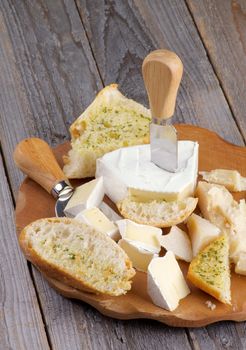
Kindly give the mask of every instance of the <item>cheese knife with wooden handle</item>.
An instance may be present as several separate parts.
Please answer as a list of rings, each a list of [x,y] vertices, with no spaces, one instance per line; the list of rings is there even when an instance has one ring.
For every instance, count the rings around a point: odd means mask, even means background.
[[[152,122],[150,126],[151,161],[161,168],[174,173],[178,168],[178,146],[176,129],[170,124],[170,119],[174,113],[177,93],[183,73],[183,65],[179,57],[173,52],[166,50],[157,50],[150,53],[143,61],[142,70],[145,85],[148,95],[152,118]]]
[[[16,147],[14,153],[14,160],[19,169],[25,174],[44,188],[49,193],[53,195],[53,197],[57,199],[55,207],[55,212],[57,217],[65,217],[64,210],[68,202],[74,193],[74,189],[70,184],[67,178],[60,167],[52,151],[47,143],[41,139],[37,138],[29,138],[21,141]]]

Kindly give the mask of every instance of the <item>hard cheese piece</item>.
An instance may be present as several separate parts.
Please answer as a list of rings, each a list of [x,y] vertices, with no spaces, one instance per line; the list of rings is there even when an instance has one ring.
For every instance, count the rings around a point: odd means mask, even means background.
[[[229,250],[229,245],[227,235],[222,235],[211,243],[194,258],[190,264],[187,277],[195,286],[201,289],[214,297],[224,303],[229,304],[231,303],[230,280]]]
[[[193,256],[192,255],[191,243],[189,238],[187,234],[182,230],[176,226],[173,226],[168,234],[164,235],[161,236],[159,240],[162,247],[163,247],[168,251],[172,251],[175,255],[176,259],[184,260],[185,261],[189,262],[191,261]]]
[[[235,272],[239,274],[246,275],[246,253],[241,253],[239,256],[238,260],[235,267]]]
[[[153,253],[159,253],[161,248],[159,238],[162,234],[162,230],[158,228],[152,226],[137,224],[130,220],[126,219],[124,220],[120,220],[116,222],[118,226],[122,238],[136,242],[138,246],[149,251]]]
[[[217,169],[216,169],[209,172],[201,172],[199,173],[203,176],[203,180],[208,181],[206,182],[213,183],[223,185],[229,190],[232,191],[246,191],[246,178],[241,176],[239,172],[235,170]]]
[[[112,222],[104,215],[100,209],[93,207],[94,208],[86,209],[78,214],[75,218],[76,219],[83,222],[101,232],[106,234],[112,238],[112,239],[117,240],[120,238],[118,229],[116,225]]]
[[[158,255],[142,248],[134,242],[129,240],[124,239],[120,239],[118,243],[121,248],[125,251],[132,263],[134,268],[135,268],[140,271],[147,272],[148,266],[151,261],[153,258],[158,256]]]
[[[131,195],[141,201],[147,200],[162,199],[169,201],[185,198],[189,196],[193,196],[196,185],[198,165],[198,143],[190,141],[178,141],[178,147],[179,169],[176,173],[171,173],[158,167],[151,161],[150,154],[150,145],[144,145],[122,148],[106,154],[101,158],[97,160],[97,164],[96,177],[103,176],[104,180],[105,192],[112,201],[116,203],[125,198],[129,190]]]
[[[103,177],[100,177],[96,179],[86,183],[76,188],[73,195],[66,206],[64,212],[66,216],[71,218],[75,216],[84,209],[98,206],[102,202],[104,195]]]
[[[190,237],[191,239],[193,255],[194,257],[203,249],[210,243],[214,240],[221,234],[221,230],[216,226],[207,220],[193,213],[188,219],[187,221],[187,225],[189,232]]]
[[[163,308],[167,310],[171,311],[175,310],[178,306],[180,300],[187,296],[190,292],[189,288],[185,280],[182,272],[174,256],[173,252],[168,251],[164,257],[154,258],[150,263],[148,268],[147,283],[147,288],[148,292],[154,304]]]
[[[236,264],[241,253],[246,253],[246,236],[245,232],[246,224],[246,207],[245,200],[241,200],[239,203],[233,199],[233,197],[229,191],[223,186],[210,184],[202,181],[199,181],[197,188],[197,195],[199,199],[199,206],[204,217],[220,228],[223,233],[227,233],[230,240],[230,259]]]

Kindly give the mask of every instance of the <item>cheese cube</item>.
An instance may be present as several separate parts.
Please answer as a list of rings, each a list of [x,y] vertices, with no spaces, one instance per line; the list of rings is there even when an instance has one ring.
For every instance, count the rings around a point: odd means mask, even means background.
[[[187,221],[187,225],[189,232],[190,237],[191,239],[193,255],[194,257],[209,244],[214,240],[221,234],[221,230],[216,226],[207,220],[193,213],[188,219]]]
[[[123,219],[125,220],[120,220],[116,222],[118,226],[122,238],[132,241],[137,243],[139,247],[140,247],[154,253],[159,253],[161,248],[159,238],[162,234],[162,229],[151,226],[138,224],[128,219]]]
[[[184,260],[185,261],[189,262],[191,261],[193,256],[192,253],[191,243],[189,238],[187,234],[182,230],[176,226],[173,226],[168,234],[164,235],[161,236],[159,240],[162,247],[163,247],[168,251],[172,251],[175,255],[176,259]]]
[[[116,225],[112,222],[104,215],[101,210],[95,207],[94,207],[92,208],[86,209],[78,214],[75,218],[76,219],[83,222],[101,232],[106,234],[110,237],[115,240],[117,240],[120,238],[118,229]]]
[[[147,272],[148,266],[151,261],[153,258],[158,256],[158,255],[152,252],[146,250],[137,245],[136,242],[124,239],[120,239],[118,243],[121,248],[125,251],[132,263],[134,268],[135,268],[140,271]]]
[[[150,263],[148,268],[147,281],[147,289],[150,296],[154,304],[167,310],[172,311],[176,309],[179,305],[179,301],[187,296],[190,292],[189,288],[185,280],[182,272],[174,256],[173,252],[168,251],[164,257],[158,257],[153,259]]]
[[[102,202],[104,195],[103,177],[100,177],[84,184],[80,186],[75,189],[74,193],[66,206],[64,212],[67,217],[74,217],[80,212],[85,209],[93,207],[96,207]]]

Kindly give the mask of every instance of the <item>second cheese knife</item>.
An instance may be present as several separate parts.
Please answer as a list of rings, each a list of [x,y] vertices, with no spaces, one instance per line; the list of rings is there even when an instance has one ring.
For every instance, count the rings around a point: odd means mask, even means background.
[[[61,217],[65,216],[64,211],[65,208],[74,191],[73,187],[70,185],[68,180],[58,164],[56,159],[49,146],[46,142],[38,138],[30,138],[22,140],[16,147],[14,153],[14,160],[19,169],[44,188],[49,193],[53,195],[57,200],[55,207],[55,212],[57,217]]]
[[[148,94],[150,107],[152,116],[152,122],[150,126],[151,161],[161,168],[174,173],[178,167],[178,146],[176,129],[170,123],[170,119],[174,113],[177,93],[183,73],[183,65],[179,57],[173,52],[166,50],[157,50],[152,52],[143,60],[142,71],[146,89]]]

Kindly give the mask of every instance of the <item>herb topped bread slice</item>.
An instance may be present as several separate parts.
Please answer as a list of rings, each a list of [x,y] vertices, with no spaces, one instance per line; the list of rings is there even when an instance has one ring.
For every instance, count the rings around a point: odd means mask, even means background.
[[[231,304],[230,279],[229,251],[229,244],[228,240],[227,235],[222,235],[211,243],[194,258],[190,264],[187,277],[195,286],[206,292],[223,303],[227,304]]]
[[[70,127],[72,149],[69,152],[67,156],[64,156],[64,172],[68,178],[82,178],[95,176],[96,164],[96,159],[113,150],[123,147],[149,143],[149,124],[151,119],[150,115],[150,111],[140,104],[122,95],[118,89],[116,84],[111,84],[100,91],[92,103]]]
[[[135,273],[131,262],[125,252],[110,238],[106,234],[99,232],[85,224],[81,223],[75,219],[61,218],[51,218],[38,220],[25,227],[19,236],[20,245],[25,254],[26,258],[29,260],[48,276],[80,290],[92,292],[98,294],[102,293],[114,296],[125,294],[131,287],[131,280]]]

